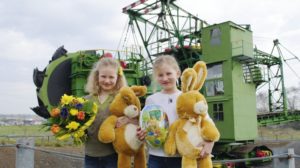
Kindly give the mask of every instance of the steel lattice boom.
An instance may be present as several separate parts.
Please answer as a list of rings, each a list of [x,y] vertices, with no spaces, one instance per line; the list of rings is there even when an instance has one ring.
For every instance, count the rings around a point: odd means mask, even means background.
[[[200,46],[201,30],[204,26],[209,25],[203,20],[202,20],[174,4],[174,0],[169,1],[165,0],[141,0],[127,6],[123,8],[123,12],[129,15],[131,25],[135,25],[139,33],[144,46],[147,53],[151,61],[158,55],[171,50],[177,51],[178,49],[189,48],[193,47],[196,48]],[[178,60],[185,60],[188,65],[192,64],[194,62],[189,59],[189,51],[183,50],[182,54],[184,58]]]

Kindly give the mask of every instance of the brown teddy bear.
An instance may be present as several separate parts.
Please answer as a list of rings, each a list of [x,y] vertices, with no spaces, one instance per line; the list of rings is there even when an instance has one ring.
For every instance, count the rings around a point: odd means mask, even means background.
[[[140,102],[138,97],[146,95],[147,89],[145,86],[134,86],[130,87],[122,87],[117,95],[116,95],[109,108],[110,108],[111,115],[106,119],[100,127],[98,135],[98,139],[104,143],[112,143],[115,149],[118,154],[118,168],[131,168],[131,157],[134,156],[134,168],[146,168],[146,160],[145,156],[144,143],[138,139],[137,134],[136,136],[138,126],[131,123],[129,123],[118,128],[115,127],[118,117],[125,116],[129,118],[138,118],[141,110]]]
[[[208,106],[205,98],[199,91],[202,87],[206,78],[207,72],[206,64],[202,61],[198,61],[193,68],[189,68],[185,69],[181,77],[182,84],[181,89],[183,93],[178,97],[176,107],[177,113],[179,118],[170,126],[168,136],[164,146],[165,153],[169,155],[174,155],[177,149],[179,153],[182,157],[182,168],[197,168],[197,160],[203,147],[198,145],[204,141],[219,141],[220,134],[214,123],[208,115]],[[203,168],[212,168],[212,163],[211,156],[208,156],[202,159],[199,159],[199,163],[198,167]]]

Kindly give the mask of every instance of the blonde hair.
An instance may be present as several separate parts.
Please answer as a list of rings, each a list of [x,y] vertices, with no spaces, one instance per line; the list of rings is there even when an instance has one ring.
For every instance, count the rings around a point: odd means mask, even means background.
[[[88,77],[87,83],[85,87],[85,91],[92,95],[97,95],[101,93],[101,89],[99,85],[99,72],[101,68],[106,67],[111,67],[115,69],[117,73],[117,81],[113,92],[115,93],[120,90],[120,88],[127,85],[126,78],[125,80],[124,74],[119,72],[121,67],[120,66],[119,62],[116,59],[108,57],[101,57],[98,62],[95,63]]]
[[[167,65],[172,67],[175,71],[179,72],[180,75],[181,73],[181,71],[177,61],[176,60],[174,56],[170,55],[162,55],[158,57],[157,57],[154,62],[153,65],[153,78],[155,78],[159,68],[160,68],[164,65]],[[154,92],[155,90],[156,92],[157,87],[155,84],[153,87]]]
[[[159,56],[157,59],[156,58],[153,64],[153,74],[157,73],[158,69],[163,65],[168,65],[175,69],[177,71],[181,73],[181,71],[177,61],[176,60],[174,56],[170,55],[161,55],[163,56]]]

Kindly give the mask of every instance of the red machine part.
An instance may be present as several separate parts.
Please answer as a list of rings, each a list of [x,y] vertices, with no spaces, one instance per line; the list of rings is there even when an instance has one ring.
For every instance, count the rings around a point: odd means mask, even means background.
[[[264,157],[271,156],[272,155],[270,151],[264,150],[257,150],[256,153],[256,157]]]

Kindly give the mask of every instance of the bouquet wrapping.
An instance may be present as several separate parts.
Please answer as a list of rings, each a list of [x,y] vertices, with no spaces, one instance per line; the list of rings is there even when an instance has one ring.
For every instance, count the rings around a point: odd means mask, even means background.
[[[161,107],[157,105],[146,105],[143,109],[140,116],[140,124],[141,128],[145,129],[147,133],[146,138],[146,142],[153,147],[162,147],[166,139],[167,134],[168,132],[169,122],[167,116],[163,111]]]
[[[98,109],[97,104],[94,102],[80,97],[76,97],[69,95],[64,94],[61,98],[59,105],[51,110],[50,115],[51,117],[47,119],[46,123],[44,124],[54,135],[58,140],[66,140],[72,137],[75,144],[80,144],[86,141],[87,136],[86,129],[92,124],[95,119]]]

